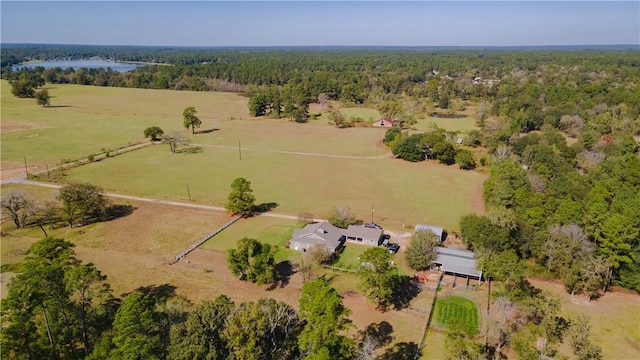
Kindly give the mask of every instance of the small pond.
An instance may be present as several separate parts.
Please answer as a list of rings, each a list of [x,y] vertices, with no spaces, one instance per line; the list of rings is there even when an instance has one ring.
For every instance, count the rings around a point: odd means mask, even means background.
[[[109,60],[87,59],[82,60],[65,60],[43,61],[20,64],[13,67],[12,70],[16,71],[23,67],[26,67],[32,69],[36,67],[43,67],[46,69],[59,67],[63,69],[72,68],[75,70],[82,68],[88,68],[92,69],[103,68],[105,69],[110,68],[114,71],[119,72],[127,72],[134,69],[139,66],[144,66],[141,64],[118,62]]]
[[[458,119],[465,118],[467,117],[463,115],[451,114],[447,114],[434,112],[429,115],[434,118],[445,118]]]

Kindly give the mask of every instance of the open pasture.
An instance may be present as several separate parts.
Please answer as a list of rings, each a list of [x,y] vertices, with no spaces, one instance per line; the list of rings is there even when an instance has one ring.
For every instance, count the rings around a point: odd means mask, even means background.
[[[182,125],[182,111],[189,106],[195,106],[203,123],[201,130],[213,129],[215,123],[233,118],[248,117],[247,99],[237,94],[227,93],[151,90],[59,84],[50,84],[45,86],[51,97],[51,106],[46,108],[37,105],[35,99],[18,99],[11,94],[11,88],[7,81],[1,80],[1,132],[3,168],[13,162],[23,166],[23,156],[31,163],[56,163],[62,158],[74,159],[99,152],[103,149],[113,149],[144,141],[143,130],[151,126],[158,126],[167,131],[177,130],[186,131]]]
[[[322,154],[338,156],[383,156],[388,153],[387,149],[379,145],[381,130],[376,128],[351,128],[339,129],[320,121],[314,121],[304,124],[300,124],[284,119],[267,119],[241,119],[225,121],[216,123],[213,132],[190,135],[192,143],[206,145],[231,147],[237,155],[239,146],[243,151],[284,151]]]
[[[561,315],[570,318],[582,314],[589,318],[591,327],[591,339],[593,343],[602,347],[603,359],[637,359],[640,352],[640,295],[628,291],[615,289],[597,300],[591,301],[584,295],[571,295],[567,293],[562,284],[534,279],[529,279],[534,286],[543,290],[551,292],[560,298],[562,304]]]
[[[473,130],[479,130],[473,117],[469,116],[458,118],[445,118],[441,117],[437,118],[433,117],[427,117],[423,119],[419,119],[417,123],[411,127],[422,132],[428,131],[432,131],[436,126],[447,131],[459,132],[463,134],[467,133]]]
[[[67,180],[90,182],[109,191],[144,197],[162,197],[188,200],[187,183],[193,200],[211,205],[225,206],[233,179],[243,177],[251,182],[257,203],[278,203],[273,211],[294,215],[310,213],[316,218],[325,218],[333,206],[348,206],[361,220],[370,221],[373,206],[375,210],[373,220],[387,227],[401,228],[403,224],[429,223],[443,226],[451,231],[458,229],[458,218],[469,213],[482,211],[482,204],[473,199],[481,199],[482,184],[486,176],[480,173],[464,171],[432,162],[412,163],[390,158],[361,159],[328,157],[253,151],[243,151],[241,161],[237,149],[202,147],[199,152],[172,154],[166,145],[157,145],[67,171]]]

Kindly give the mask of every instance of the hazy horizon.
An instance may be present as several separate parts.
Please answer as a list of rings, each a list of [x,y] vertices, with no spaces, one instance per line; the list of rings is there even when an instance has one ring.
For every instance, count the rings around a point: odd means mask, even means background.
[[[200,47],[486,47],[530,47],[640,45],[640,1],[507,1],[448,1],[358,1],[344,2],[322,1],[287,1],[283,2],[261,1],[190,1],[186,2],[160,1],[4,1],[0,2],[1,14],[1,42],[5,44],[57,44],[80,45]]]

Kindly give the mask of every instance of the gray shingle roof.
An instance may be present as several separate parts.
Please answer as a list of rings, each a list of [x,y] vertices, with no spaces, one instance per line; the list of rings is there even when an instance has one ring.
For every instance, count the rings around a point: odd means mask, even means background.
[[[348,237],[358,237],[362,238],[369,239],[379,240],[383,234],[383,230],[374,228],[370,228],[359,225],[350,225],[346,230],[342,230],[344,235]]]
[[[338,228],[326,222],[321,222],[307,225],[302,229],[295,229],[291,241],[302,243],[310,244],[312,245],[321,244],[329,248],[335,249],[341,244],[341,240],[343,233],[343,229]]]

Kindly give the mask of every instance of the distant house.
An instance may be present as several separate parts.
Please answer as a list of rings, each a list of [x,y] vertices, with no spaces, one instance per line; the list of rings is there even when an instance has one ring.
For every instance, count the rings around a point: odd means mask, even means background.
[[[391,127],[394,125],[394,121],[392,119],[388,118],[382,118],[372,124],[375,127]]]
[[[417,224],[414,228],[414,233],[418,231],[424,231],[428,230],[433,232],[438,238],[440,242],[444,241],[443,237],[446,233],[443,227],[436,226],[423,224]]]
[[[289,242],[291,248],[300,251],[305,252],[310,248],[316,245],[323,245],[331,254],[337,250],[344,244],[345,238],[343,234],[344,229],[338,228],[326,222],[321,222],[307,225],[302,229],[295,229],[292,238]]]
[[[452,274],[458,276],[462,276],[467,278],[467,283],[470,278],[478,279],[478,284],[482,279],[482,271],[477,269],[476,266],[475,254],[473,252],[466,250],[454,248],[435,247],[436,257],[432,262],[432,266],[447,274]]]
[[[372,246],[378,246],[381,244],[383,236],[383,230],[381,229],[371,228],[360,225],[351,225],[345,230],[343,230],[343,233],[347,242]]]

